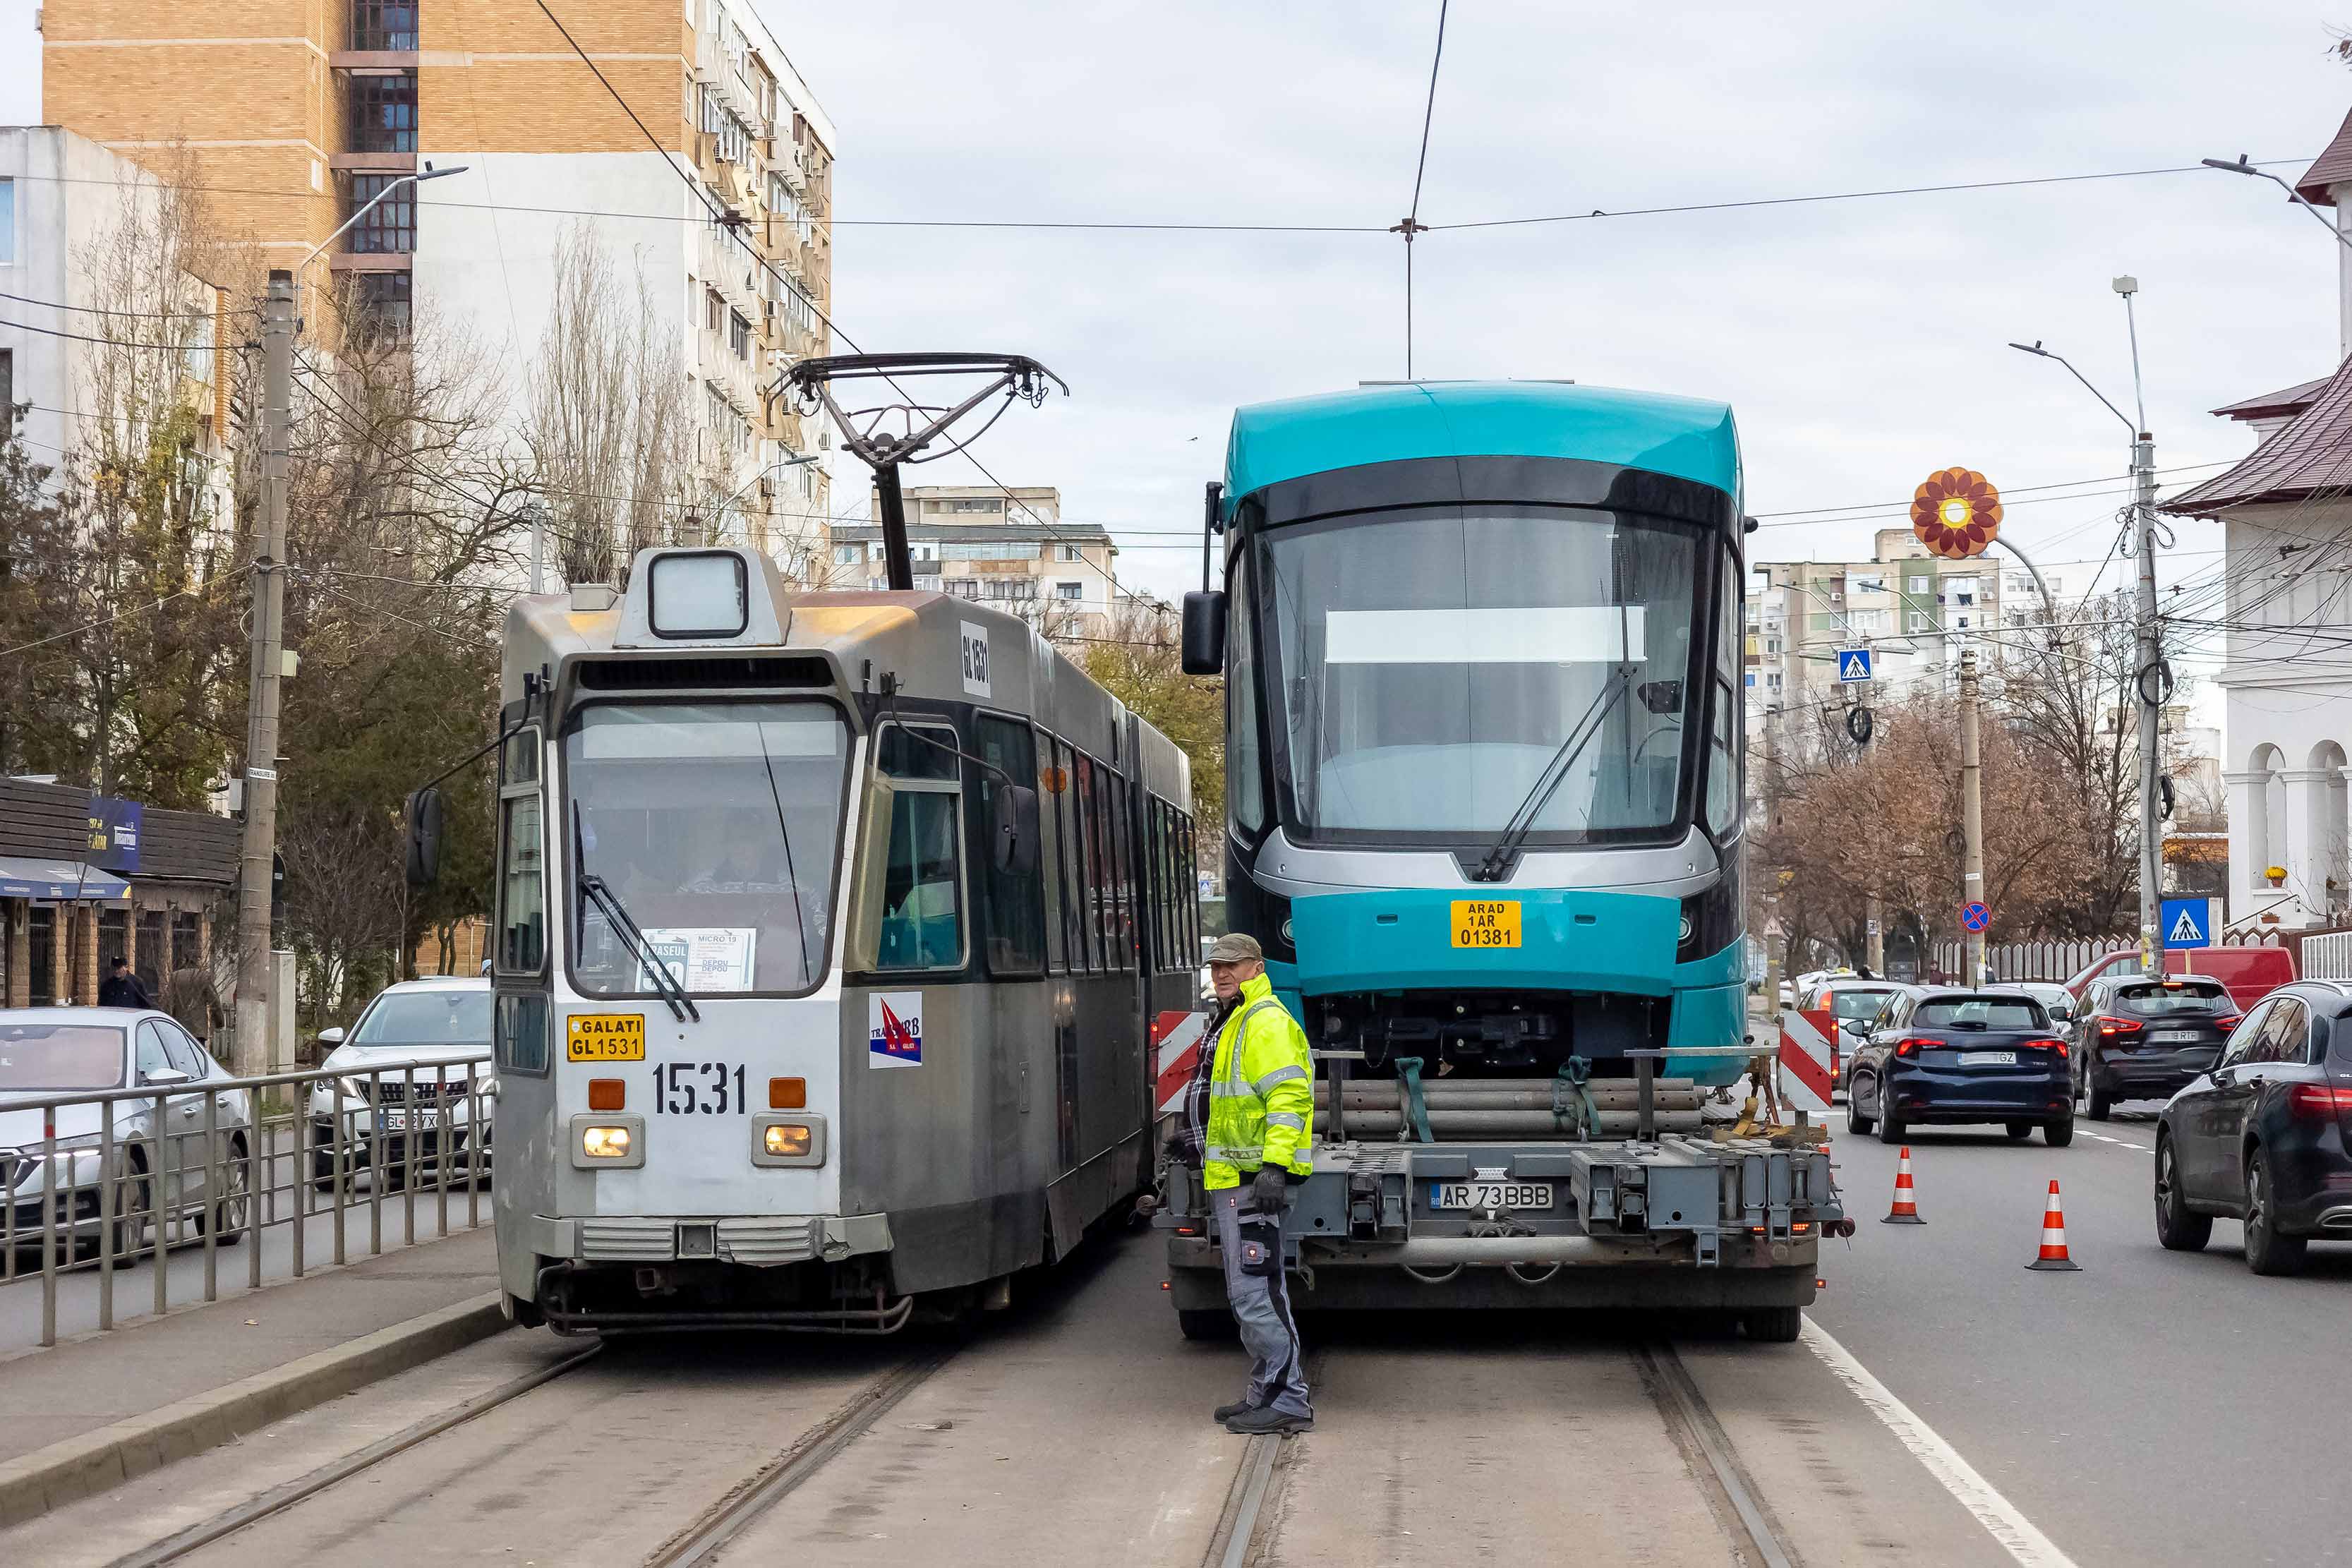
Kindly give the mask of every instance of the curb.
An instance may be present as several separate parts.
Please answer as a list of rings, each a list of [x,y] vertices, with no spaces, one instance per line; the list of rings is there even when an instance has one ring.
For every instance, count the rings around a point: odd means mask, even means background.
[[[0,1465],[0,1528],[9,1527],[205,1450],[476,1342],[509,1326],[496,1289],[163,1407],[71,1437]]]

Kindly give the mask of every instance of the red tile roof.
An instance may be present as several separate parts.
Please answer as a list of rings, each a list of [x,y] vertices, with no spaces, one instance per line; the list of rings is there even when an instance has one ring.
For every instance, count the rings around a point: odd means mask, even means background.
[[[2227,471],[2159,504],[2158,510],[2180,516],[2216,517],[2229,509],[2258,501],[2284,500],[2352,489],[2352,359],[2347,359],[2299,415],[2267,437],[2253,453]]]
[[[2296,193],[2315,205],[2335,205],[2327,188],[2331,184],[2352,180],[2352,112],[2348,112],[2334,139],[2295,184]]]

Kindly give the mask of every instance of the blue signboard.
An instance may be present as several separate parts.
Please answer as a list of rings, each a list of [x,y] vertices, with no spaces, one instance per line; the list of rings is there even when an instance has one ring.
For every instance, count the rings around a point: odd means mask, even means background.
[[[93,866],[123,874],[136,875],[140,868],[140,842],[142,826],[142,805],[139,802],[93,795],[88,804],[87,860]]]
[[[1867,682],[1873,679],[1872,650],[1864,647],[1841,649],[1837,653],[1838,670],[1837,680],[1842,683]]]
[[[2161,900],[2159,927],[2165,950],[2204,949],[2213,944],[2212,899],[2200,898]]]
[[[1962,907],[1961,919],[1964,928],[1972,932],[1982,932],[1988,929],[1991,917],[1989,906],[1979,901],[1973,901]]]

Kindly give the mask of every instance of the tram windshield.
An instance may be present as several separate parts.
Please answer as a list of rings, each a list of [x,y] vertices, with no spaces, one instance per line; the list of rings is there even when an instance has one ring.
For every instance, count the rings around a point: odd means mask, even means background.
[[[1274,743],[1286,751],[1294,824],[1309,839],[1405,834],[1475,841],[1500,834],[1522,804],[1542,797],[1528,834],[1536,843],[1657,835],[1672,827],[1685,752],[1684,726],[1704,690],[1694,642],[1700,541],[1697,530],[1601,510],[1528,507],[1442,514],[1423,510],[1271,531],[1264,558],[1272,578],[1272,659],[1265,676]],[[1566,773],[1543,795],[1541,780],[1564,754]]]
[[[635,942],[583,889],[583,879],[596,877],[679,987],[689,993],[791,993],[813,988],[824,972],[839,863],[839,832],[848,754],[847,732],[836,709],[819,701],[773,703],[601,705],[587,709],[564,740],[569,807],[563,824],[575,870],[570,892],[573,982],[586,994],[643,995],[657,990]]]

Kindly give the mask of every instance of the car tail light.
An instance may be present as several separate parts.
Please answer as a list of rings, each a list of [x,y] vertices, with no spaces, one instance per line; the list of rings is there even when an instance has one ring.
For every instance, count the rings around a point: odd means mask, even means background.
[[[2029,1048],[2055,1051],[2061,1059],[2066,1059],[2069,1056],[2069,1047],[2064,1041],[2053,1037],[2032,1039],[2022,1042],[2023,1046]]]
[[[1946,1043],[1938,1039],[1922,1038],[1906,1038],[1896,1043],[1894,1053],[1897,1058],[1909,1058],[1925,1049],[1941,1047]]]
[[[2225,1034],[2234,1029],[2242,1020],[2242,1015],[2238,1014],[2218,1015],[2212,1021],[2214,1026]]]
[[[2111,1039],[2124,1036],[2135,1036],[2144,1032],[2145,1025],[2139,1021],[2110,1016],[2101,1016],[2097,1020],[2098,1033],[2103,1039]]]
[[[2352,1113],[2352,1088],[2314,1083],[2302,1083],[2293,1087],[2287,1099],[2291,1115],[2318,1120],[2333,1120],[2343,1114]]]

